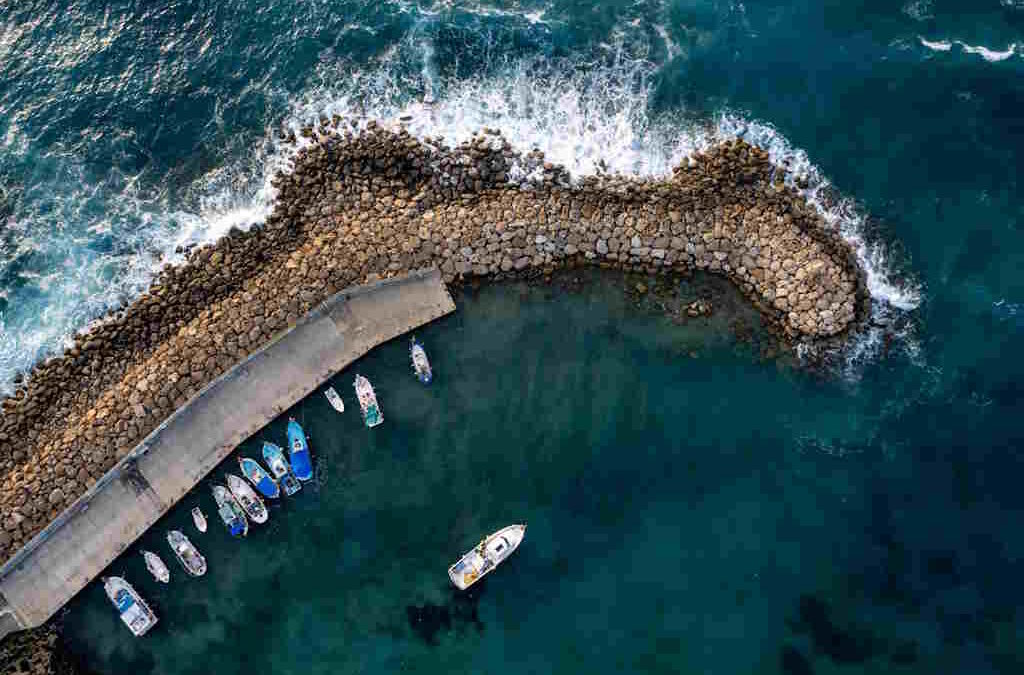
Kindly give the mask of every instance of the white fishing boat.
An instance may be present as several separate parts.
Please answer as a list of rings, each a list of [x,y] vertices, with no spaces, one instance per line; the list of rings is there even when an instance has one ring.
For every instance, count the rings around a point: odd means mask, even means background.
[[[419,381],[424,384],[429,384],[432,380],[432,370],[425,350],[422,344],[414,336],[411,338],[410,355],[414,373]]]
[[[157,580],[163,583],[168,583],[170,578],[170,572],[166,565],[158,555],[152,552],[143,550],[142,554],[144,558],[147,569],[153,576]]]
[[[328,387],[325,391],[325,396],[335,410],[340,413],[344,412],[345,409],[343,400],[336,390],[332,387]]]
[[[181,532],[177,530],[172,530],[167,533],[167,541],[172,550],[187,573],[193,576],[201,576],[205,574],[207,570],[207,564],[205,558],[200,554],[198,550],[186,536]]]
[[[192,519],[197,530],[201,533],[205,533],[207,530],[207,521],[204,514],[198,505],[191,510]]]
[[[264,503],[246,481],[232,474],[226,474],[227,485],[232,495],[245,512],[249,519],[258,524],[267,522],[269,515]]]
[[[374,390],[368,379],[360,375],[356,375],[354,383],[354,387],[358,402],[359,402],[366,426],[371,428],[383,423],[383,416],[380,410]]]
[[[103,578],[105,593],[117,610],[122,621],[136,637],[142,636],[158,623],[158,618],[148,605],[132,586],[123,578],[114,576]]]
[[[461,590],[465,590],[495,569],[517,549],[525,536],[526,524],[519,524],[506,527],[488,536],[447,570],[453,584]]]

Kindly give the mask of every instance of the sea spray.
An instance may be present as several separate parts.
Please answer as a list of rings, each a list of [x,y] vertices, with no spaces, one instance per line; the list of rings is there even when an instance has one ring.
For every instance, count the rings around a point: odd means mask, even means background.
[[[574,179],[601,172],[639,177],[668,176],[672,168],[713,144],[738,137],[768,150],[790,184],[801,186],[810,202],[855,247],[878,312],[901,314],[914,309],[921,302],[918,285],[897,279],[886,244],[864,240],[864,213],[847,198],[827,204],[817,196],[830,185],[803,150],[794,147],[771,125],[728,110],[709,120],[688,115],[685,110],[653,111],[651,103],[662,66],[650,42],[668,37],[634,19],[616,24],[611,38],[592,53],[568,57],[501,55],[499,45],[485,35],[473,48],[491,61],[465,75],[438,52],[436,16],[444,6],[416,12],[415,24],[401,39],[367,62],[323,59],[298,96],[282,90],[268,93],[270,100],[289,100],[283,116],[271,114],[261,137],[240,135],[247,147],[225,147],[216,154],[224,159],[190,180],[184,189],[174,190],[143,175],[119,177],[119,186],[95,185],[82,173],[80,193],[63,194],[57,210],[80,220],[84,206],[93,209],[88,230],[111,241],[110,249],[94,253],[58,229],[40,247],[50,251],[68,247],[71,266],[47,280],[21,275],[22,282],[38,287],[44,312],[8,310],[0,320],[6,328],[0,336],[0,388],[8,387],[16,370],[27,370],[38,357],[61,350],[74,330],[143,292],[162,265],[181,262],[183,249],[217,240],[232,228],[245,228],[264,219],[274,203],[273,175],[290,171],[296,152],[316,139],[302,137],[302,129],[322,116],[339,118],[356,131],[373,119],[391,127],[405,126],[416,138],[440,139],[451,146],[465,141],[486,127],[498,128],[513,147],[522,152],[541,150],[548,161],[563,165]],[[14,223],[44,232],[52,221],[53,207],[40,203],[36,213],[16,214]],[[524,20],[529,38],[543,43],[547,22]]]

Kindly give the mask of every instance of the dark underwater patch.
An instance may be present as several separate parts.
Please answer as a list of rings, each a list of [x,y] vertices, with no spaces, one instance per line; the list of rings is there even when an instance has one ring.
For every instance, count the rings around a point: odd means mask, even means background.
[[[855,626],[841,626],[833,621],[830,608],[824,601],[810,594],[805,594],[799,599],[798,619],[791,624],[795,632],[809,634],[816,652],[826,655],[837,664],[858,664],[870,660],[877,652],[877,640],[865,629]]]
[[[791,645],[785,645],[782,649],[780,656],[780,670],[785,675],[813,675],[813,668],[808,658],[804,656],[801,652]]]
[[[410,629],[428,645],[435,646],[439,644],[438,637],[440,633],[472,626],[481,632],[484,626],[478,615],[478,602],[483,590],[483,582],[479,582],[472,591],[462,592],[452,591],[447,602],[440,605],[429,603],[421,605],[407,605],[406,616]]]

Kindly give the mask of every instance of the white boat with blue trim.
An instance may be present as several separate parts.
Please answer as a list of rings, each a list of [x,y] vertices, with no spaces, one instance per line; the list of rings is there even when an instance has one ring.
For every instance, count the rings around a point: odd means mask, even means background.
[[[122,621],[130,630],[135,637],[140,637],[157,625],[158,619],[156,615],[145,601],[131,585],[121,577],[114,576],[103,578],[104,590],[111,602],[117,610]]]
[[[414,335],[411,339],[410,354],[414,373],[419,381],[424,384],[429,384],[432,380],[432,369],[425,350],[422,344]]]

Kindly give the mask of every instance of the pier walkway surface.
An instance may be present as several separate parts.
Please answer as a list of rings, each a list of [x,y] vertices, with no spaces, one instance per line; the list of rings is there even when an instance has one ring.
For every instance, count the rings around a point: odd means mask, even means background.
[[[80,498],[0,568],[0,637],[12,631],[41,625],[95,577],[241,443],[332,376],[376,346],[455,310],[455,305],[436,269],[344,290],[313,309],[296,324],[203,389],[148,436]]]

